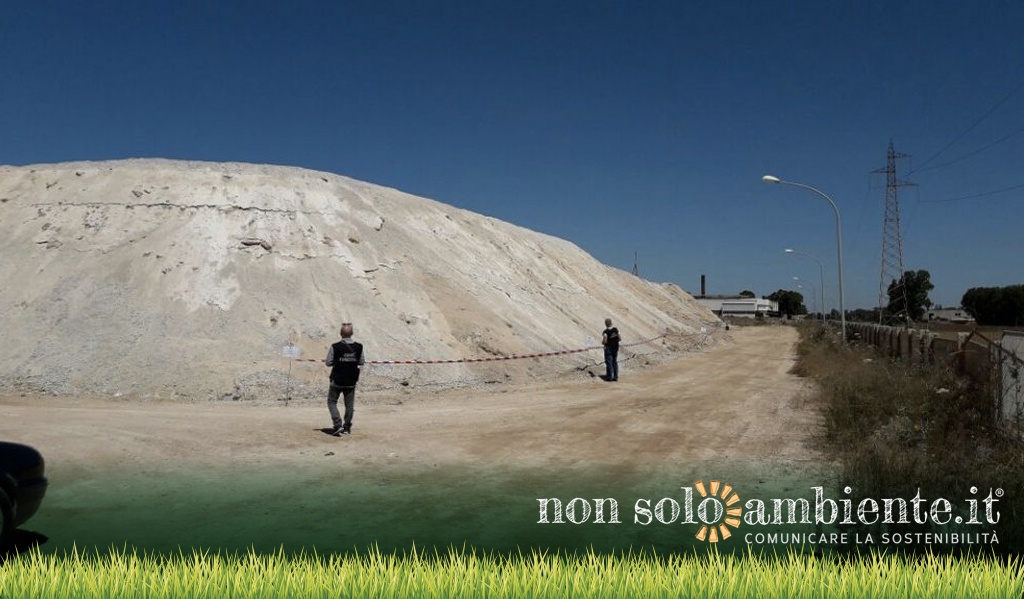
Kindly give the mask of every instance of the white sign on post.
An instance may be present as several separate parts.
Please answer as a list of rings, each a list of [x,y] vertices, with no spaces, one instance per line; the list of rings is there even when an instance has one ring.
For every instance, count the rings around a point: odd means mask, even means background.
[[[299,358],[300,354],[299,347],[291,344],[283,346],[282,353],[283,357],[289,359],[288,366],[288,378],[286,394],[284,399],[287,403],[291,398],[291,375],[292,361]]]

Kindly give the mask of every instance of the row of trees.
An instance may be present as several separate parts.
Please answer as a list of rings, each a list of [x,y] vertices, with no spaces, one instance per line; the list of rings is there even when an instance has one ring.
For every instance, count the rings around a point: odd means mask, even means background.
[[[880,314],[878,308],[867,310],[861,309],[848,311],[847,316],[852,319],[871,322],[886,321],[910,322],[923,320],[927,311],[933,304],[928,295],[934,287],[928,270],[908,270],[897,280],[892,281],[888,288],[888,304]],[[978,287],[969,289],[962,298],[961,305],[980,325],[1011,326],[1024,326],[1024,284],[1002,287]],[[779,313],[785,316],[808,314],[802,293],[780,289],[765,297],[778,303]],[[740,296],[754,297],[754,293],[745,289]]]
[[[1024,284],[1002,287],[978,287],[969,289],[964,295],[961,301],[962,307],[975,318],[979,325],[1024,326]]]
[[[961,298],[961,305],[976,321],[980,325],[1003,326],[1024,326],[1024,285],[1013,285],[1004,287],[978,287],[969,289]],[[888,288],[889,302],[884,315],[899,320],[919,321],[923,319],[926,310],[933,305],[927,294],[935,287],[930,280],[930,274],[926,269],[915,271],[906,271],[899,281],[893,281]]]

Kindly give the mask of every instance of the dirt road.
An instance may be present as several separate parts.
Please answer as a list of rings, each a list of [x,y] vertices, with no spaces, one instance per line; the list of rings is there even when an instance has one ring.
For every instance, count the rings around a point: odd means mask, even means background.
[[[309,455],[333,451],[360,465],[374,465],[399,459],[404,463],[446,464],[510,462],[559,465],[586,461],[600,463],[647,463],[691,459],[771,459],[805,460],[813,457],[804,442],[815,419],[807,383],[788,373],[794,361],[795,330],[788,326],[734,328],[734,341],[642,372],[625,371],[617,384],[590,379],[490,391],[453,391],[437,394],[377,395],[358,402],[354,435],[335,439],[318,431],[329,424],[325,404],[247,405],[238,402],[200,403],[6,396],[0,400],[0,436],[39,446],[56,471],[81,472],[104,462],[175,468],[195,462],[244,465],[266,461],[304,462]]]
[[[505,546],[522,539],[495,541],[495,527],[510,531],[535,522],[535,499],[578,473],[590,480],[645,482],[656,471],[669,478],[687,477],[695,464],[770,464],[773,469],[812,464],[819,458],[806,443],[818,425],[809,384],[789,373],[795,357],[796,330],[788,326],[734,327],[732,341],[638,372],[624,366],[619,383],[588,379],[495,390],[372,396],[358,401],[353,435],[337,438],[319,431],[330,423],[324,404],[256,405],[233,402],[191,403],[78,398],[5,396],[0,399],[0,437],[32,444],[45,454],[52,485],[43,509],[33,521],[58,547],[131,543],[159,549],[187,543],[209,546],[253,545],[252,521],[273,516],[277,525],[260,529],[268,545],[379,542],[385,537],[396,547],[413,538],[467,539],[459,523],[473,531],[478,545]],[[389,518],[373,508],[345,526],[347,536],[323,538],[323,506],[337,507],[340,493],[347,505],[388,506]],[[362,526],[362,537],[347,535]],[[423,512],[425,497],[434,511]],[[405,512],[418,509],[411,521]],[[391,525],[401,533],[383,532]],[[452,512],[437,512],[446,504]]]

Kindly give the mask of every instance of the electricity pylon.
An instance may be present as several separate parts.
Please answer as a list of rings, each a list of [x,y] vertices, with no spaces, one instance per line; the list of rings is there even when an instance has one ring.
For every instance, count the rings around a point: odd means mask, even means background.
[[[907,156],[906,154],[896,153],[890,139],[887,156],[887,167],[873,172],[885,172],[887,181],[885,210],[883,226],[879,291],[879,322],[883,323],[886,317],[885,310],[889,303],[889,284],[895,283],[895,297],[902,295],[903,313],[888,315],[892,319],[896,319],[904,323],[909,323],[908,304],[904,279],[903,243],[900,219],[900,211],[898,193],[899,187],[913,185],[912,183],[899,181],[896,176],[896,160]]]

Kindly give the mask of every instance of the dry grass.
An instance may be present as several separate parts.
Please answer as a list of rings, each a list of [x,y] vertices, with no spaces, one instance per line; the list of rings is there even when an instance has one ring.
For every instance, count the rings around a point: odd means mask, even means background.
[[[881,356],[873,347],[855,343],[843,346],[838,337],[813,324],[802,325],[795,374],[815,379],[822,389],[825,430],[819,442],[826,455],[842,464],[840,485],[852,485],[866,496],[913,496],[917,490],[932,497],[962,494],[971,486],[1001,488],[1006,492],[1002,507],[1003,519],[999,526],[1000,548],[1017,552],[1024,544],[1024,450],[1021,440],[1003,430],[998,421],[993,391],[963,378],[945,365],[913,366]]]

